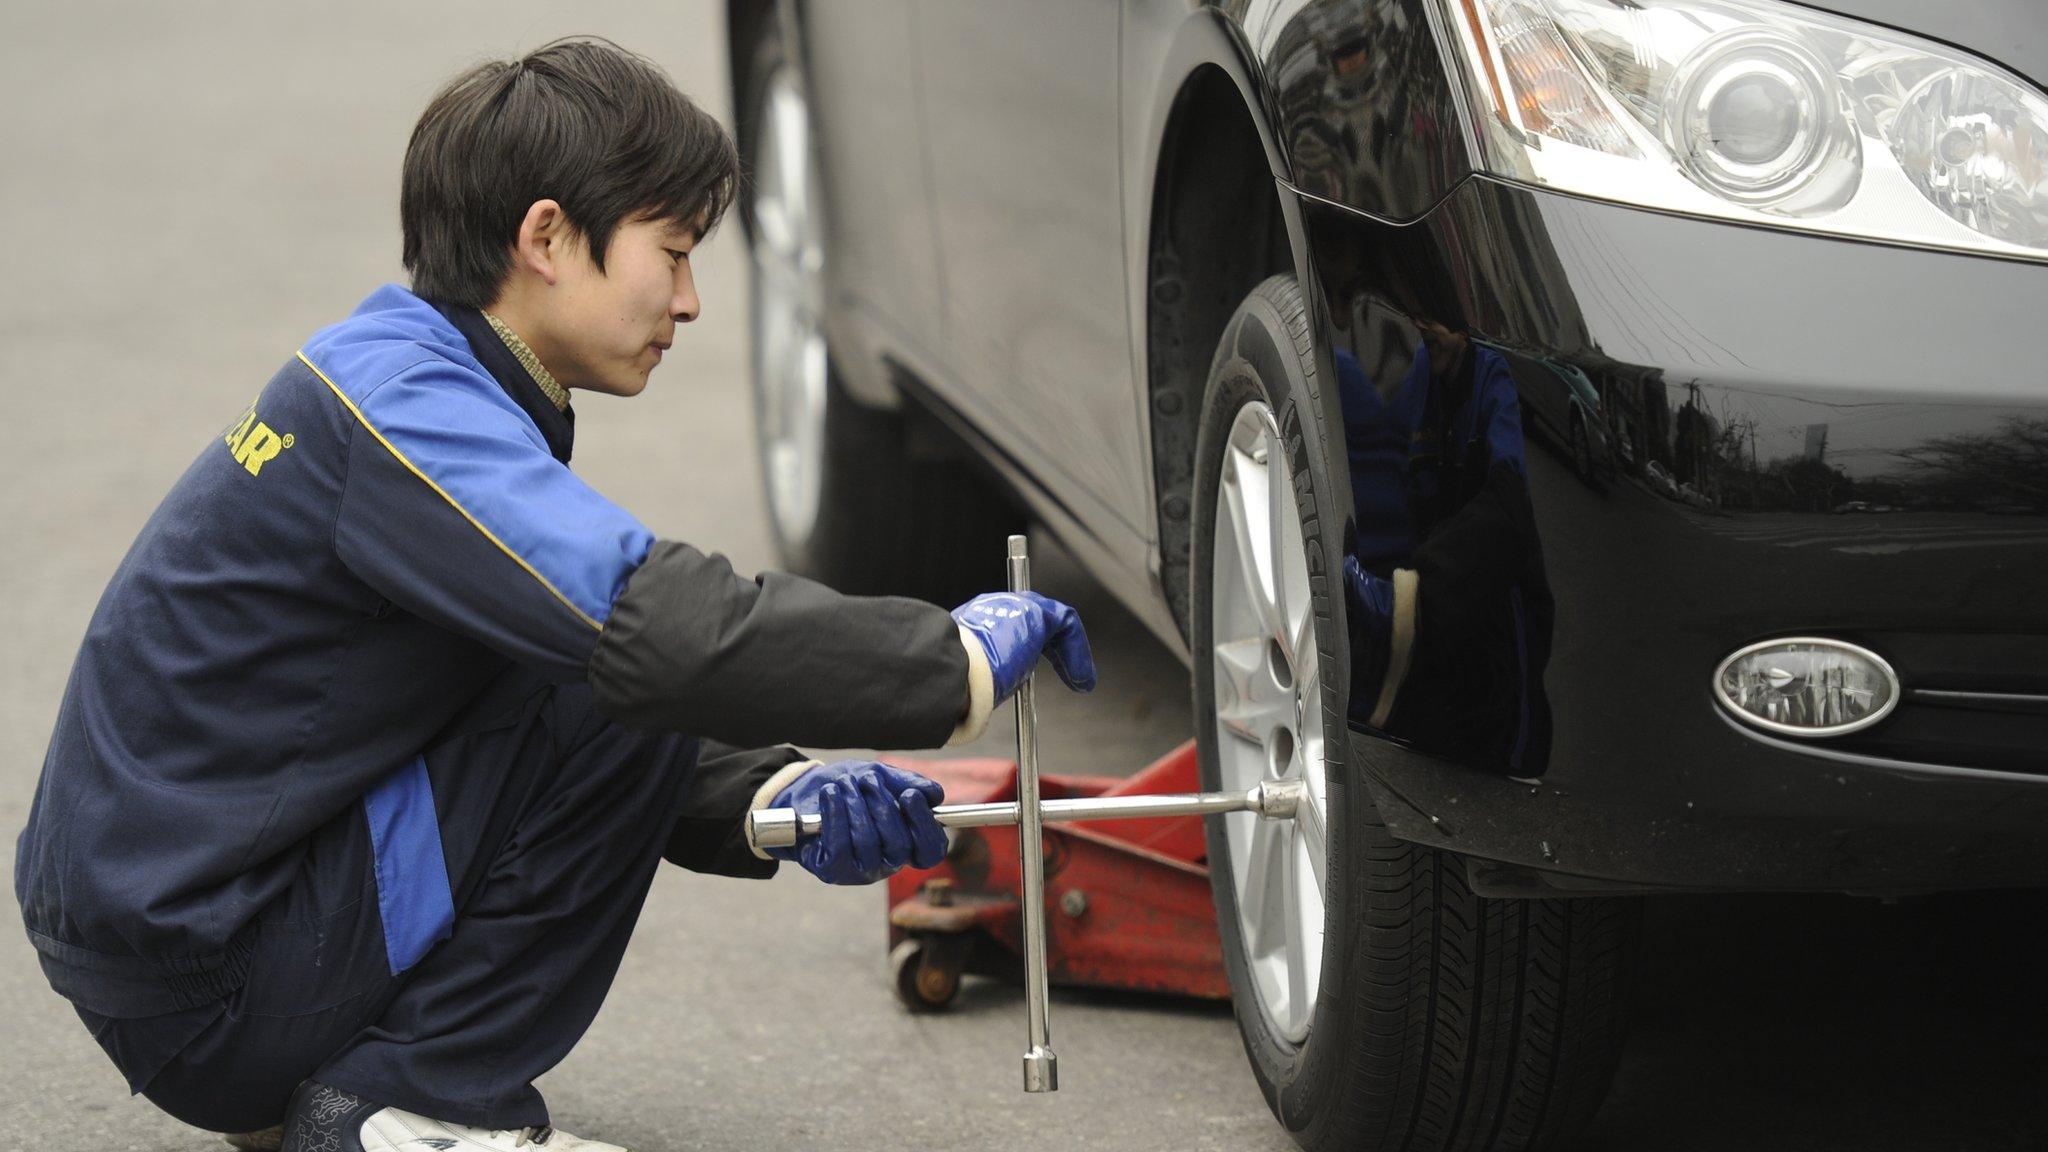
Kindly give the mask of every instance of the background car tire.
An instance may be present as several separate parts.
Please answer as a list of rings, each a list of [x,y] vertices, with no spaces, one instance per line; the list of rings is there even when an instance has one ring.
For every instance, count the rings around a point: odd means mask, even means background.
[[[751,327],[755,429],[768,519],[783,567],[850,593],[910,595],[947,606],[1002,585],[1001,555],[1005,537],[1024,523],[1011,504],[936,436],[914,424],[918,413],[866,407],[850,396],[834,371],[822,324],[825,217],[801,74],[788,58],[784,40],[771,18],[762,23],[742,85],[741,150],[750,171],[741,196],[752,254]]]
[[[1191,591],[1197,736],[1204,789],[1225,787],[1224,742],[1241,738],[1219,723],[1218,679],[1235,677],[1220,654],[1217,617],[1219,512],[1231,434],[1252,405],[1265,405],[1285,447],[1281,474],[1293,495],[1317,655],[1328,674],[1315,677],[1315,700],[1297,700],[1297,716],[1321,708],[1324,798],[1321,953],[1312,1010],[1278,1013],[1264,1002],[1240,905],[1229,820],[1257,820],[1249,816],[1211,817],[1208,826],[1210,871],[1236,1015],[1253,1072],[1275,1116],[1303,1148],[1352,1152],[1424,1152],[1562,1148],[1587,1123],[1608,1087],[1623,1038],[1640,924],[1639,902],[1613,899],[1503,900],[1474,896],[1458,857],[1393,839],[1365,787],[1346,780],[1345,677],[1335,673],[1347,650],[1337,582],[1318,574],[1337,571],[1343,510],[1329,506],[1330,463],[1323,446],[1344,442],[1323,425],[1306,307],[1293,278],[1281,275],[1255,288],[1229,322],[1212,365],[1198,441]],[[1292,1015],[1298,1037],[1281,1020]]]

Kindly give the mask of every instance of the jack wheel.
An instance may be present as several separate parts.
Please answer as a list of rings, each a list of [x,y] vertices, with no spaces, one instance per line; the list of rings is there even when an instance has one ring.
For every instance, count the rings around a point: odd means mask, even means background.
[[[934,948],[921,939],[906,939],[897,945],[889,955],[897,998],[909,1011],[921,1013],[941,1011],[948,1008],[958,993],[964,955],[946,957],[947,952],[964,953],[962,949]]]

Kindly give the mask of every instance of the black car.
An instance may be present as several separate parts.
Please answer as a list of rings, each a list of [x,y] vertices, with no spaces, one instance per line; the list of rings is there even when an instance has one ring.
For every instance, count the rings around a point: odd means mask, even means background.
[[[2048,313],[2048,15],[2032,0],[1251,0],[1209,5],[1180,0],[732,0],[729,27],[754,279],[760,445],[774,529],[788,564],[851,589],[951,597],[980,582],[1012,514],[1040,522],[1190,665],[1205,785],[1304,779],[1312,802],[1293,824],[1214,817],[1209,860],[1238,1018],[1252,1067],[1280,1121],[1305,1148],[1511,1149],[1566,1146],[1604,1094],[1624,1031],[1641,893],[1759,891],[1893,894],[2048,883],[2048,384],[2031,341]]]

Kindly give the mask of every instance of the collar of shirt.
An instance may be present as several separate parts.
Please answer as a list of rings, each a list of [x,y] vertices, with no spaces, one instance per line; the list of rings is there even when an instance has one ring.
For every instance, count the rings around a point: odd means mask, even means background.
[[[568,393],[555,379],[526,342],[501,319],[485,310],[482,315],[497,335],[558,410],[566,410],[569,404]]]
[[[568,464],[573,446],[575,415],[566,393],[519,338],[507,328],[501,332],[486,312],[470,307],[430,301],[433,307],[452,323],[468,342],[474,355],[515,403],[532,419],[543,435],[553,457]]]

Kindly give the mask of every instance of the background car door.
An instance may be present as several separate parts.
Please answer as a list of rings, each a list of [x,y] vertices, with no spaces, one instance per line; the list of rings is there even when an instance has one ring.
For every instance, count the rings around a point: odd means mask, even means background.
[[[1125,534],[1143,533],[1149,520],[1145,462],[1134,387],[1125,285],[1119,142],[1118,70],[1120,5],[1104,0],[915,0],[947,339],[946,350],[962,392],[952,398],[1099,534],[1119,521]]]
[[[831,235],[832,260],[827,270],[835,300],[825,309],[828,329],[850,303],[921,344],[940,339],[937,262],[929,216],[928,188],[916,133],[916,67],[911,0],[842,0],[808,6],[805,17],[808,55],[815,93],[810,109],[818,121],[818,147]]]

